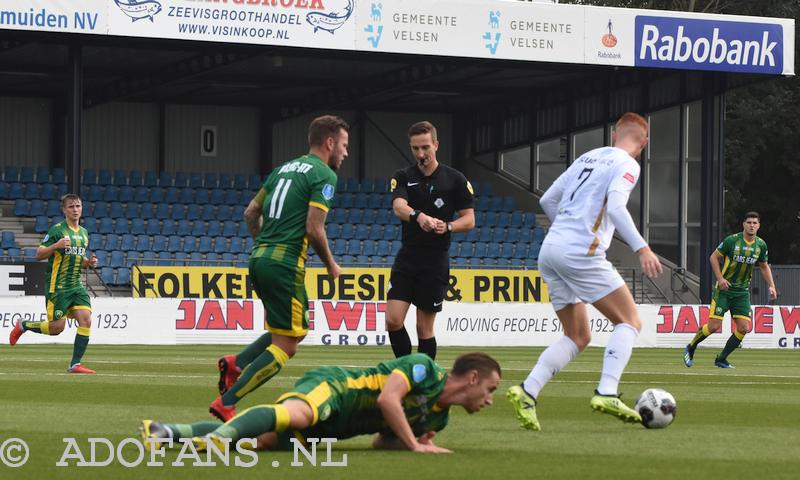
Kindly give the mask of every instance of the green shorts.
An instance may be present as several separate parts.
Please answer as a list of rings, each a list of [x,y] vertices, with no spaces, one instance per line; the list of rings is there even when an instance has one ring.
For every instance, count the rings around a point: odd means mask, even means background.
[[[311,407],[313,414],[311,426],[317,425],[318,421],[324,421],[339,411],[342,405],[342,382],[324,368],[318,368],[308,372],[296,382],[294,388],[289,392],[279,397],[276,403],[280,403],[289,399],[298,399],[303,401]]]
[[[56,321],[65,317],[70,318],[74,318],[74,310],[87,310],[91,312],[91,304],[89,295],[85,288],[80,287],[64,290],[58,290],[54,293],[45,295],[48,321]]]
[[[713,292],[709,315],[710,318],[723,319],[725,312],[730,311],[733,318],[739,318],[747,320],[751,320],[751,314],[750,291],[742,291],[720,290],[716,287]]]
[[[309,327],[308,318],[308,298],[305,286],[305,269],[303,265],[293,268],[267,257],[251,257],[249,265],[250,278],[256,292],[263,304],[266,312],[268,329],[271,333],[293,337],[302,337],[306,335]]]

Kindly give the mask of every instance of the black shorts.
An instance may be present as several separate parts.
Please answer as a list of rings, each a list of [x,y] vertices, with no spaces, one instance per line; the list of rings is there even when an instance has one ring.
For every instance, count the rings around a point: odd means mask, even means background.
[[[401,300],[415,305],[418,309],[430,312],[440,312],[442,307],[449,280],[449,251],[429,251],[403,247],[398,254],[391,271],[390,282],[390,288],[387,294],[388,300]]]

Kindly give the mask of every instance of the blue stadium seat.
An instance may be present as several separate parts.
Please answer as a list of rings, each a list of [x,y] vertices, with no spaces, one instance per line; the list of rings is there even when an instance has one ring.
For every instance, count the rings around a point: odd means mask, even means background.
[[[135,250],[141,252],[149,250],[155,250],[155,248],[152,248],[150,236],[146,235],[137,235],[136,238]]]
[[[498,212],[491,211],[489,212],[485,212],[485,215],[481,224],[496,227],[498,223]]]
[[[493,257],[487,257],[482,259],[482,266],[487,267],[496,267],[497,265],[497,258]]]
[[[233,266],[235,263],[237,258],[235,254],[228,252],[223,252],[220,257],[222,262],[221,261],[222,265],[229,266]]]
[[[175,187],[167,187],[164,191],[164,202],[171,204],[179,203],[179,197],[181,190]]]
[[[362,223],[357,225],[356,225],[354,237],[357,240],[364,240],[370,237],[370,227],[366,224]]]
[[[363,255],[357,255],[354,262],[357,266],[362,267],[370,267],[372,266],[371,257],[366,255],[361,254]]]
[[[354,224],[362,223],[363,217],[363,210],[353,208],[348,211],[347,222]]]
[[[537,259],[538,259],[541,247],[541,243],[535,243],[530,246],[530,248],[528,254],[528,258]]]
[[[25,188],[25,199],[41,199],[42,185],[35,183],[28,183]]]
[[[237,259],[236,266],[240,268],[247,268],[249,264],[249,253],[240,253],[237,255]]]
[[[215,206],[207,203],[203,204],[204,203],[198,203],[201,209],[200,218],[206,221],[214,220],[218,219],[218,218]]]
[[[536,218],[535,213],[531,212],[525,212],[523,216],[523,224],[528,227],[534,227],[536,224]]]
[[[222,222],[215,220],[209,220],[207,223],[207,230],[205,234],[212,237],[222,237]]]
[[[499,227],[508,227],[511,225],[511,221],[512,213],[503,211],[498,213],[495,225]]]
[[[185,172],[176,172],[174,180],[174,186],[182,188],[188,186],[189,182],[189,174]]]
[[[385,240],[394,240],[399,239],[401,234],[400,232],[401,230],[399,226],[394,224],[390,224],[384,226],[383,232],[381,238]]]
[[[190,233],[191,236],[200,237],[206,235],[206,224],[202,221],[198,220],[193,222],[193,226]]]
[[[204,260],[203,254],[199,252],[195,251],[191,251],[187,259],[190,266],[198,266],[203,264]]]
[[[134,200],[135,190],[133,187],[125,185],[119,188],[118,200],[121,202],[126,203],[132,202]]]
[[[249,236],[248,235],[245,239],[244,250],[246,252],[251,252],[255,243],[253,238]]]
[[[377,248],[377,244],[375,240],[367,239],[362,242],[361,248],[361,252],[363,255],[372,256],[376,255]]]
[[[106,216],[101,218],[100,216],[97,229],[98,233],[107,234],[113,234],[114,230],[113,218]]]
[[[480,232],[479,237],[477,241],[483,242],[487,243],[492,241],[493,233],[493,229],[488,226],[484,226],[480,228]]]
[[[102,282],[108,285],[113,285],[115,282],[115,275],[116,273],[114,268],[110,267],[100,267],[100,277]]]
[[[396,240],[391,242],[391,245],[390,256],[396,257],[396,256],[400,250],[401,246],[402,246],[402,242],[398,240]]]
[[[354,177],[346,178],[345,191],[354,193],[359,191],[360,189],[360,182],[358,178]]]
[[[15,235],[13,231],[6,231],[8,230],[2,232],[2,239],[0,242],[0,248],[7,249],[12,248],[16,248],[16,244]]]
[[[18,199],[24,198],[25,194],[25,186],[21,183],[15,182],[9,184],[8,198],[13,200]]]
[[[117,219],[114,224],[114,229],[113,233],[122,234],[131,233],[129,227],[128,222],[125,218],[121,217],[117,217]]]
[[[490,258],[496,258],[500,256],[500,252],[502,248],[501,244],[497,242],[490,242],[487,248],[487,252],[486,256]]]
[[[465,257],[469,257],[473,256],[474,247],[474,243],[469,241],[462,241],[461,243],[460,256]]]
[[[230,240],[229,252],[236,254],[245,253],[249,254],[250,253],[245,251],[244,240],[240,237],[232,237]]]
[[[237,235],[238,228],[238,224],[231,220],[225,220],[223,223],[222,236],[227,237],[233,237]]]
[[[335,196],[334,201],[334,208],[341,209],[348,209],[353,208],[354,204],[354,197],[352,193],[344,192]]]
[[[24,166],[20,170],[19,182],[24,183],[33,183],[35,180],[35,168],[28,166]]]
[[[218,188],[218,177],[217,173],[207,172],[204,176],[204,184],[205,188],[209,188],[213,189]]]
[[[210,252],[206,254],[205,255],[205,259],[203,264],[206,266],[220,266],[219,258],[219,254],[215,252]]]
[[[490,197],[484,196],[476,196],[474,202],[474,207],[476,211],[484,212],[488,210],[490,206],[491,202]]]
[[[536,227],[533,231],[533,243],[541,244],[543,242],[545,235],[545,231],[541,228]]]
[[[44,201],[40,199],[32,199],[29,207],[28,216],[42,216],[46,214],[48,205],[46,205]]]
[[[129,175],[128,181],[130,186],[135,187],[141,186],[143,182],[143,173],[138,170],[132,170]]]
[[[201,187],[197,187],[199,188],[192,189],[195,193],[194,202],[203,205],[208,205],[210,202],[210,197],[209,192],[211,191]]]
[[[234,176],[233,187],[236,190],[248,190],[248,179],[246,175],[242,174],[237,174]]]
[[[513,197],[509,196],[504,196],[503,195],[502,200],[501,210],[505,212],[510,212],[516,209],[516,205]]]
[[[159,203],[156,207],[155,218],[162,220],[165,219],[170,218],[170,211],[168,203]]]
[[[363,189],[362,192],[355,194],[353,202],[353,207],[355,208],[364,209],[370,207],[370,195],[366,193],[363,193]]]
[[[245,238],[250,238],[251,236],[246,223],[245,221],[240,221],[239,224],[239,228],[237,234],[239,236]]]
[[[143,186],[134,187],[133,201],[141,203],[150,201],[150,188]]]
[[[145,202],[140,204],[141,207],[139,213],[140,217],[146,220],[155,220],[155,209],[154,205],[148,202]]]
[[[263,186],[263,181],[260,175],[256,174],[249,175],[248,185],[248,189],[252,191],[257,191]]]
[[[170,266],[176,264],[176,259],[179,254],[181,255],[181,259],[187,258],[187,255],[183,252],[178,252],[174,255],[170,252],[163,251],[156,253],[156,258],[154,261],[154,265],[161,266]]]
[[[111,252],[108,267],[116,268],[121,267],[125,265],[125,261],[124,252],[119,250],[115,250]]]
[[[512,212],[510,220],[509,226],[517,228],[523,226],[525,218],[524,216],[524,212],[516,210]]]
[[[172,230],[167,232],[168,233],[163,233],[163,229],[161,223],[156,219],[144,221],[146,220],[138,219],[143,221],[146,227],[144,232],[140,232],[149,235],[157,235],[161,234],[166,236],[174,234],[175,228],[174,221],[171,225]],[[132,228],[132,233],[134,233],[133,230],[133,225]]]
[[[515,245],[512,243],[506,242],[502,243],[499,258],[509,259],[513,257],[514,253],[514,249]]]
[[[89,244],[90,248],[95,249],[101,249],[104,241],[103,235],[89,231]]]
[[[451,263],[457,267],[463,267],[467,265],[468,257],[453,257],[451,261],[453,262]]]
[[[183,247],[183,251],[188,253],[197,252],[198,250],[197,238],[189,236],[190,237],[184,237]]]
[[[362,223],[369,225],[373,225],[376,223],[375,220],[377,216],[377,210],[370,208],[362,210],[363,214],[362,219]]]
[[[132,201],[125,205],[122,215],[127,218],[132,219],[137,219],[141,220],[139,212],[140,210],[140,204]]]
[[[109,203],[102,201],[98,201],[93,203],[91,216],[98,217],[98,218],[103,217],[109,217]]]
[[[121,243],[121,239],[119,235],[113,234],[106,234],[104,242],[102,248],[105,250],[111,251],[120,249]]]
[[[474,248],[473,257],[481,259],[487,257],[488,253],[488,244],[485,242],[481,242],[479,241],[474,244]]]
[[[339,234],[340,238],[348,240],[354,238],[355,234],[355,225],[351,223],[344,223]]]
[[[15,166],[5,166],[3,176],[4,181],[11,183],[19,181],[19,168]]]
[[[230,189],[232,185],[232,178],[230,174],[222,173],[220,173],[218,183],[218,187],[224,189]]]
[[[121,236],[121,241],[119,249],[127,251],[135,249],[136,241],[136,237],[130,234],[125,234]]]
[[[256,192],[251,191],[247,190],[243,190],[240,194],[236,205],[240,205],[243,207],[249,204],[251,200],[256,196]]]
[[[147,252],[142,252],[139,258],[138,265],[147,266],[152,266],[156,264],[156,260],[157,256],[156,252],[152,251],[145,251]]]
[[[509,258],[504,257],[500,257],[500,258],[495,259],[495,265],[498,267],[508,267],[512,265],[512,260]]]
[[[506,241],[506,228],[496,227],[492,230],[492,236],[491,241],[501,243]]]
[[[183,188],[179,190],[178,200],[180,203],[189,204],[196,203],[195,198],[195,193],[196,193],[194,189],[187,188]]]
[[[98,268],[100,268],[108,265],[109,253],[108,251],[98,247],[96,244],[91,253],[97,257],[98,261]],[[91,246],[91,241],[90,244]]]
[[[175,252],[182,251],[182,241],[184,237],[177,235],[172,235],[168,237],[168,241],[167,250],[171,252]]]
[[[47,216],[39,216],[35,218],[34,228],[35,233],[46,233],[49,229],[49,220]]]
[[[382,177],[375,179],[373,187],[373,192],[380,193],[384,193],[389,191],[389,187],[387,179]]]
[[[333,247],[332,251],[333,255],[337,256],[344,255],[347,250],[347,241],[343,238],[337,238],[333,243]]]
[[[203,174],[196,172],[191,172],[189,174],[188,187],[195,189],[199,189],[203,188]]]
[[[173,176],[171,172],[161,171],[158,177],[158,185],[162,187],[171,187],[173,184]]]
[[[117,269],[116,284],[119,285],[129,285],[131,282],[131,271],[129,267],[125,267]]]
[[[120,186],[124,186],[128,185],[128,172],[124,170],[120,169],[116,169],[114,172],[113,181],[114,185]]]
[[[348,242],[347,249],[346,253],[355,257],[361,254],[361,242],[358,240],[350,240]]]
[[[23,248],[21,254],[23,258],[29,261],[36,261],[36,256],[37,248],[35,247],[26,247],[28,248]]]
[[[9,183],[4,181],[0,181],[0,199],[5,199],[9,197],[9,193],[10,185]]]
[[[40,193],[42,199],[51,200],[55,200],[59,198],[58,195],[57,185],[50,183],[45,183],[40,186],[42,187]]]
[[[177,221],[177,229],[176,234],[180,236],[186,236],[190,235],[193,228],[193,223],[185,219]]]
[[[341,264],[347,266],[353,266],[355,263],[355,257],[352,255],[346,254],[341,256]]]
[[[450,243],[449,252],[449,256],[451,257],[455,257],[459,256],[460,252],[461,246],[459,242],[452,242]]]
[[[155,203],[155,204],[160,203],[164,201],[165,193],[165,189],[160,187],[149,187],[149,201]]]
[[[112,174],[110,170],[106,169],[101,169],[98,171],[97,184],[105,186],[112,185]]]
[[[479,236],[481,229],[481,227],[475,227],[467,232],[464,239],[466,241],[475,242],[479,240]]]
[[[40,166],[36,168],[36,176],[35,178],[37,183],[49,183],[51,180],[51,175],[50,168],[46,166]]]
[[[162,235],[155,235],[152,242],[151,249],[159,252],[167,250],[167,244],[168,240],[166,236]]]
[[[202,208],[200,205],[194,204],[188,204],[184,211],[183,205],[173,205],[173,218],[185,218],[189,220],[198,220],[201,218]],[[180,217],[176,217],[174,211],[178,208],[182,213]]]
[[[224,203],[228,205],[238,205],[240,197],[240,192],[233,190],[227,190],[225,196]]]
[[[506,242],[510,242],[515,243],[521,241],[522,236],[520,228],[516,228],[512,227],[507,229],[505,239]]]
[[[332,216],[329,212],[328,218],[327,216],[328,221],[339,224],[347,223],[347,209],[342,209],[334,208],[332,212]]]
[[[210,192],[208,203],[215,205],[220,205],[225,203],[225,191],[217,188],[213,188]]]
[[[101,234],[98,230],[98,223],[96,217],[82,217],[83,226],[91,235],[92,233]]]
[[[91,169],[84,169],[82,177],[82,184],[89,186],[97,184],[97,175],[95,170]]]
[[[227,239],[222,237],[214,238],[213,252],[220,254],[224,253],[229,252],[229,248]]]
[[[102,186],[96,184],[90,186],[87,194],[86,199],[91,202],[97,202],[103,200],[103,196],[104,190]]]
[[[239,223],[237,222],[243,221],[244,206],[219,205],[217,208],[217,219],[225,221],[225,220],[229,220]]]
[[[123,206],[121,202],[114,201],[109,203],[109,215],[113,218],[119,219],[125,215]]]
[[[375,224],[384,225],[391,223],[394,219],[394,215],[392,211],[388,209],[378,209],[377,211],[375,221],[374,219]]]
[[[530,248],[530,244],[526,242],[519,242],[515,244],[515,249],[512,258],[517,259],[523,259],[527,258]]]

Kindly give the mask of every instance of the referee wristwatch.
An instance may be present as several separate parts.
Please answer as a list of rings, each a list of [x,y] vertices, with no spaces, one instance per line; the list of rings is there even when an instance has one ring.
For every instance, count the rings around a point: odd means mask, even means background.
[[[453,229],[453,224],[451,222],[447,222],[446,227],[447,227],[447,231],[448,233],[452,233]]]
[[[411,222],[416,221],[419,213],[419,210],[414,209],[409,215],[409,222]]]

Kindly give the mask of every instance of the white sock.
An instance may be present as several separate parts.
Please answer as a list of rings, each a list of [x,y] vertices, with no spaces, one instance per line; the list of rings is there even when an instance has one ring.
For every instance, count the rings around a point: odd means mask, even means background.
[[[536,364],[523,384],[524,390],[535,398],[538,398],[539,393],[546,383],[571,361],[580,352],[577,346],[568,336],[563,336],[544,350],[540,356]]]
[[[639,332],[629,324],[622,323],[615,326],[614,330],[610,336],[604,354],[603,368],[600,381],[597,390],[600,395],[617,395],[618,385],[622,374],[631,356],[632,350]]]

